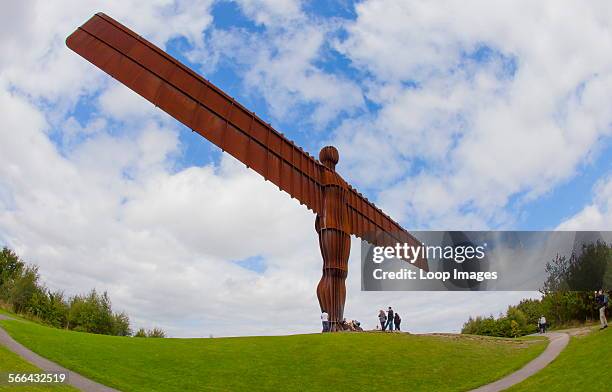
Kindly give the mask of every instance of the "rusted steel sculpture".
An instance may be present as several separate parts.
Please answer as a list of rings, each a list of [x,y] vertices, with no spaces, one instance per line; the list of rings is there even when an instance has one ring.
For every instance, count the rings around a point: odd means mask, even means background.
[[[323,275],[317,287],[317,294],[321,308],[328,312],[333,332],[343,319],[350,246],[350,235],[355,235],[375,245],[391,246],[399,242],[418,246],[418,241],[393,220],[346,183],[334,169],[339,158],[337,150],[331,146],[321,149],[318,161],[211,83],[151,43],[103,13],[98,13],[68,37],[66,43],[68,47],[179,121],[236,158],[287,193],[316,214],[315,228],[318,234],[323,263]],[[426,259],[415,262],[416,267],[427,269]]]

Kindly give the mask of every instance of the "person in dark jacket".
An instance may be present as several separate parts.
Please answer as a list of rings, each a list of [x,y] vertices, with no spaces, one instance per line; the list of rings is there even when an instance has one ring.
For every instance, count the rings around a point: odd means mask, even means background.
[[[401,318],[398,313],[395,313],[394,317],[394,321],[395,329],[396,331],[400,331]]]
[[[389,331],[393,331],[394,312],[390,306],[389,306],[387,314],[387,322],[386,327],[387,327]]]

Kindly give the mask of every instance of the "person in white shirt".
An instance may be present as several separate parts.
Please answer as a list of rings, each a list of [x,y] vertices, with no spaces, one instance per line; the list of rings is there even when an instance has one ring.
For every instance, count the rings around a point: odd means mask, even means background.
[[[599,310],[601,326],[600,330],[608,328],[608,323],[606,317],[606,309],[608,306],[609,299],[607,293],[602,290],[595,292],[595,296],[597,304]]]
[[[321,318],[322,322],[323,330],[322,332],[329,332],[329,316],[328,314],[324,309],[321,314]]]
[[[545,333],[546,331],[546,318],[542,315],[539,320],[539,332],[541,333]]]

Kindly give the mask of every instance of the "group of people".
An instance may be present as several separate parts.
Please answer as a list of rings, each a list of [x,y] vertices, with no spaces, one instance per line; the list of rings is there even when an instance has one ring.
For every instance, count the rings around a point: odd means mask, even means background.
[[[538,323],[538,329],[539,333],[546,333],[547,322],[545,316],[543,315],[539,318]]]
[[[379,312],[378,317],[380,324],[380,329],[383,331],[400,331],[401,319],[400,315],[389,306],[387,312],[381,309]],[[595,291],[595,297],[599,311],[601,327],[602,330],[608,327],[606,316],[606,311],[609,304],[609,296],[604,290]],[[343,319],[341,330],[362,330],[358,321],[354,320],[348,323]],[[331,327],[328,314],[324,309],[321,314],[321,319],[323,328],[323,332],[329,332]],[[538,320],[538,331],[541,333],[545,333],[547,328],[547,322],[545,317],[543,314]]]
[[[352,320],[348,321],[344,319],[340,322],[336,323],[336,326],[334,327],[334,331],[348,331],[359,332],[363,331],[358,320]],[[322,332],[330,332],[332,327],[329,318],[329,314],[323,309],[321,314],[322,328]]]
[[[397,312],[394,312],[390,305],[387,312],[381,309],[378,315],[379,320],[382,331],[394,331],[392,330],[400,331],[401,318]]]

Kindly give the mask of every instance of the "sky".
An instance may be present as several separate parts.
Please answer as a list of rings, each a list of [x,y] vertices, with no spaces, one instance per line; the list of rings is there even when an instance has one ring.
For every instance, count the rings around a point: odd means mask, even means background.
[[[458,230],[481,229],[516,230],[612,230],[612,3],[605,1],[467,1],[344,1],[250,0],[236,1],[193,0],[113,1],[19,1],[3,3],[0,26],[0,245],[14,248],[26,261],[37,264],[46,287],[72,295],[95,289],[109,292],[114,309],[129,313],[133,328],[159,326],[175,337],[266,335],[315,332],[321,327],[315,292],[322,266],[312,213],[244,166],[66,48],[64,38],[96,12],[105,12],[193,68],[313,155],[330,143],[341,152],[337,171],[407,229]],[[402,326],[413,332],[457,332],[468,316],[498,314],[524,297],[538,297],[534,292],[435,293],[360,292],[359,242],[353,238],[345,315],[373,329],[378,309],[391,305],[402,315]]]

